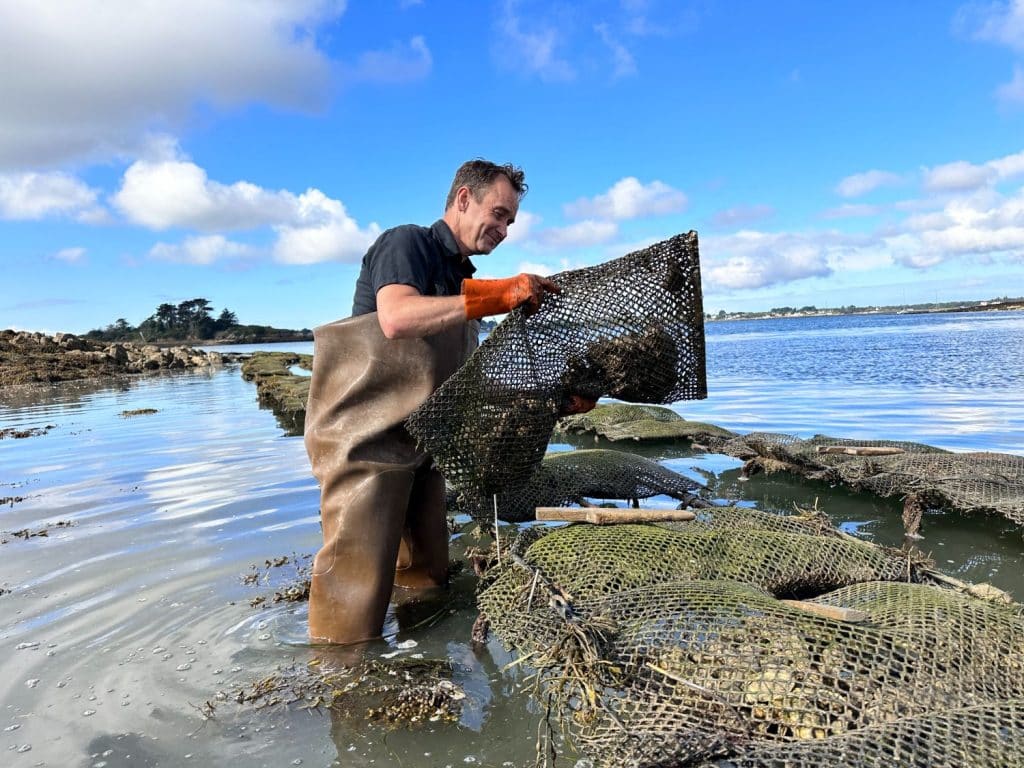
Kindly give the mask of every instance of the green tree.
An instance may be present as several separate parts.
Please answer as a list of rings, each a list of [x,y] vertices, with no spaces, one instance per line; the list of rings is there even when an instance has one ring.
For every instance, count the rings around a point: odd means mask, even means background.
[[[222,310],[215,322],[215,329],[218,331],[226,330],[239,324],[235,313],[226,308]]]

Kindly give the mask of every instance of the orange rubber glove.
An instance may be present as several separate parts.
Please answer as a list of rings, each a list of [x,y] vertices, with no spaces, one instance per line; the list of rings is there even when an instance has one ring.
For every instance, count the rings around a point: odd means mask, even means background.
[[[594,409],[597,405],[597,401],[582,395],[573,394],[568,397],[565,403],[562,407],[559,415],[563,416],[586,413]]]
[[[523,306],[525,314],[531,315],[539,309],[544,292],[558,293],[561,289],[550,280],[532,274],[522,273],[514,277],[499,279],[464,279],[462,285],[466,319],[480,319],[487,316],[506,313],[517,307]]]

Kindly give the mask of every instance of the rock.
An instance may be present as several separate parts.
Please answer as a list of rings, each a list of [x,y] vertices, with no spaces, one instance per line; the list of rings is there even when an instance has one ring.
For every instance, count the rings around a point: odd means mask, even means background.
[[[110,344],[105,350],[106,354],[116,363],[126,363],[129,359],[128,353],[123,344]]]

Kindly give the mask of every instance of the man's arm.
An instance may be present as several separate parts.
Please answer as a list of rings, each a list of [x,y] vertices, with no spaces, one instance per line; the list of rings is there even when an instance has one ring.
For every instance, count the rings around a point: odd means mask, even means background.
[[[506,313],[521,305],[528,316],[538,310],[545,293],[560,293],[559,287],[551,280],[535,275],[522,273],[514,277],[494,280],[481,280],[467,279],[463,281],[463,294],[456,296],[423,296],[414,287],[403,284],[387,284],[376,293],[378,320],[385,337],[394,339],[403,338],[418,338],[432,335],[467,320]]]
[[[464,301],[462,295],[448,296],[424,296],[411,286],[403,284],[390,284],[383,287],[376,293],[378,320],[385,337],[392,339],[407,338],[418,338],[432,335],[466,321]]]

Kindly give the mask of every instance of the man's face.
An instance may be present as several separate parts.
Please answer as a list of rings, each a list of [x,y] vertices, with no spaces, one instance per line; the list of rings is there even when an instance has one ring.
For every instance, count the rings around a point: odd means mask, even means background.
[[[461,188],[457,194],[455,204],[458,208],[457,225],[453,227],[454,233],[466,255],[488,254],[507,237],[508,227],[514,222],[518,209],[518,196],[508,179],[503,176],[497,176],[478,202],[468,188]]]

